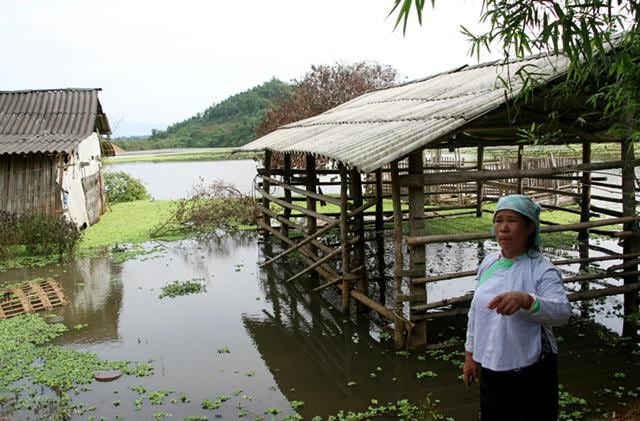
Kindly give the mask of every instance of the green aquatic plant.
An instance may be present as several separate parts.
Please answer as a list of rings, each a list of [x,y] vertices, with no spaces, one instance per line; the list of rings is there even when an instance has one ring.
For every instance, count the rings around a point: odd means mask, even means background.
[[[161,288],[161,293],[159,296],[160,299],[167,297],[174,298],[174,297],[200,293],[202,292],[206,292],[206,287],[203,279],[192,279],[194,280],[178,281],[174,281]]]
[[[149,374],[153,372],[144,363],[141,371],[135,363],[127,361],[103,361],[94,353],[84,352],[51,343],[69,329],[61,323],[48,323],[37,314],[27,314],[0,321],[0,398],[9,399],[3,406],[8,412],[19,410],[31,411],[48,419],[66,419],[75,414],[81,415],[90,410],[80,403],[73,402],[68,392],[73,391],[77,393],[90,389],[82,386],[94,382],[94,372],[100,370],[119,370],[125,373]]]

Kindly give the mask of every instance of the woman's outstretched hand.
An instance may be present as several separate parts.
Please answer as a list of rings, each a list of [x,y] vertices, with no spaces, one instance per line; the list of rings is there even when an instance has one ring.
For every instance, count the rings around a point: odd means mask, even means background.
[[[506,315],[511,315],[520,309],[529,309],[533,303],[534,300],[532,296],[527,293],[523,292],[512,291],[497,295],[488,303],[488,308],[494,310],[499,314]]]
[[[463,368],[463,377],[465,386],[469,387],[473,383],[475,379],[478,379],[479,368],[479,364],[473,360],[473,355],[469,352],[465,352],[465,360]]]

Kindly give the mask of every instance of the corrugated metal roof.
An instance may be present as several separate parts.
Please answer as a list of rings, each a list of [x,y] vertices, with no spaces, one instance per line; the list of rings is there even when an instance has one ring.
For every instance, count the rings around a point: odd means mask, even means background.
[[[241,149],[250,150],[268,149],[281,152],[304,152],[326,157],[339,161],[365,172],[371,172],[465,125],[471,121],[499,107],[522,91],[523,81],[517,71],[524,68],[535,75],[535,81],[544,84],[565,74],[568,67],[568,59],[560,55],[550,56],[537,56],[511,63],[493,62],[435,75],[428,78],[394,87],[367,93],[317,116],[286,125],[246,145]],[[510,81],[511,89],[506,89],[505,81]]]
[[[111,130],[98,98],[99,89],[81,89],[72,88],[66,89],[15,91],[0,91],[0,154],[47,152],[69,152],[82,140],[98,129],[99,133],[110,134]]]

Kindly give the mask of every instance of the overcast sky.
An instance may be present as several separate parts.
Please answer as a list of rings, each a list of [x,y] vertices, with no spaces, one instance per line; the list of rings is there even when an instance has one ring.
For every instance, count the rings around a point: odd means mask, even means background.
[[[414,79],[476,61],[468,55],[469,45],[459,31],[460,23],[477,28],[481,0],[439,0],[434,11],[427,6],[428,17],[421,28],[413,21],[405,38],[400,31],[393,31],[393,18],[387,16],[394,0],[280,0],[262,1],[182,0],[178,1],[116,0],[101,1],[81,0],[1,0],[0,31],[5,58],[0,70],[1,90],[77,87],[102,87],[101,100],[116,135],[140,135],[184,119],[231,95],[248,89],[273,77],[286,81],[302,77],[312,64],[350,63],[355,61],[368,60],[393,65],[403,77]]]

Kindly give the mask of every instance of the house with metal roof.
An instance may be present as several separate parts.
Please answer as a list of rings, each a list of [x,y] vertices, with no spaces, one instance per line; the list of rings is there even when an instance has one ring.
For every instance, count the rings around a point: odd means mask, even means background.
[[[101,136],[111,134],[109,123],[98,98],[99,89],[69,89],[9,91],[0,92],[0,210],[18,214],[33,212],[64,216],[80,227],[86,227],[96,222],[105,211],[105,200],[101,172]]]
[[[308,265],[287,281],[302,280],[313,270],[326,281],[312,289],[319,292],[336,285],[342,302],[337,304],[347,313],[353,300],[361,311],[371,310],[393,324],[396,346],[421,346],[427,342],[426,320],[466,313],[459,305],[470,302],[471,295],[430,301],[427,292],[433,283],[473,276],[475,272],[435,273],[427,270],[426,245],[493,239],[489,232],[430,235],[425,229],[425,220],[433,217],[454,218],[461,206],[449,207],[427,203],[432,187],[455,184],[474,197],[470,207],[478,217],[493,211],[483,206],[498,198],[487,194],[487,186],[507,186],[508,192],[529,194],[548,191],[577,199],[580,209],[551,205],[547,208],[580,216],[577,224],[548,223],[541,232],[576,231],[579,257],[560,261],[564,265],[619,259],[621,272],[594,275],[579,274],[565,279],[565,283],[621,278],[624,284],[607,284],[605,289],[570,291],[569,299],[574,301],[624,293],[625,314],[638,310],[640,240],[633,170],[640,165],[630,139],[608,130],[617,123],[587,102],[590,92],[577,90],[568,95],[556,95],[555,88],[567,74],[570,64],[565,56],[544,54],[510,62],[498,61],[463,67],[404,84],[367,93],[314,117],[287,124],[241,148],[245,150],[265,150],[264,166],[259,171],[254,190],[263,197],[257,206],[258,224],[265,236],[280,240],[286,249],[272,256],[266,253],[264,267],[281,261],[294,252]],[[582,162],[553,164],[546,167],[527,166],[523,156],[524,147],[535,146],[542,137],[548,145],[571,145],[581,149]],[[474,165],[458,168],[425,162],[425,151],[462,149],[477,156]],[[385,223],[393,223],[393,281],[389,288],[370,286],[369,279],[385,280]],[[497,146],[511,149],[518,158],[514,167],[488,168],[483,152]],[[622,241],[624,250],[604,250],[606,257],[590,257],[590,250],[604,251],[589,242],[589,233],[597,231]],[[580,190],[564,192],[540,187],[532,188],[528,181],[553,179],[576,182]],[[591,162],[591,144],[606,143],[619,152],[619,159],[601,162]],[[606,183],[591,174],[605,170],[620,173],[621,183]],[[340,186],[338,195],[322,194],[319,186]],[[316,157],[334,164],[332,168],[316,168]],[[607,195],[591,194],[592,185],[607,188]],[[334,205],[329,211],[316,206],[319,201]],[[384,210],[384,199],[391,199],[393,211]],[[383,194],[383,184],[390,185],[391,194]],[[593,228],[610,225],[610,232]],[[366,255],[377,248],[376,256]],[[293,162],[305,163],[296,167]]]

